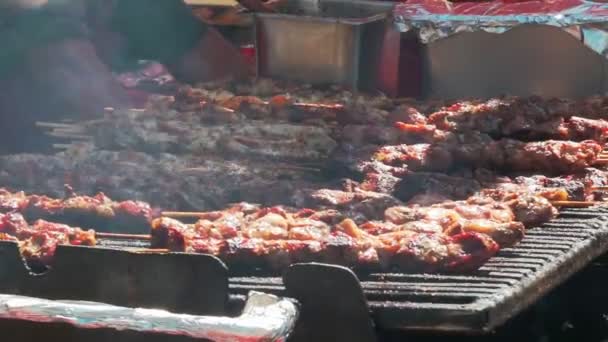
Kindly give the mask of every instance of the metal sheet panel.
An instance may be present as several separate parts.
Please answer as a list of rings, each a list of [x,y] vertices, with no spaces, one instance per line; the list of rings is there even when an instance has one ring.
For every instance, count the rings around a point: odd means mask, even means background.
[[[435,41],[422,47],[423,73],[423,98],[490,97],[504,95],[534,95],[564,97],[579,97],[606,92],[606,60],[561,29],[547,26],[523,25],[498,35],[481,31],[456,34],[445,39]]]
[[[372,79],[376,68],[383,35],[387,25],[386,14],[392,8],[383,3],[363,2],[354,2],[347,6],[344,1],[327,1],[319,2],[302,0],[291,3],[288,12],[281,14],[256,14],[256,37],[258,74],[262,76],[300,81],[315,84],[339,84],[355,89],[369,89],[374,83]]]

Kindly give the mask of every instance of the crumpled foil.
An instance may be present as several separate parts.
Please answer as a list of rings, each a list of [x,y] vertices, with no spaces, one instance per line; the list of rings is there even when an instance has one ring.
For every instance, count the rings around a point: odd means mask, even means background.
[[[89,329],[104,328],[187,336],[221,342],[256,341],[260,342],[285,341],[295,324],[298,314],[298,306],[293,300],[282,299],[275,296],[251,291],[241,316],[234,318],[176,314],[161,310],[122,307],[99,303],[79,301],[57,301],[14,295],[0,295],[0,319],[14,319],[47,323],[56,322],[67,323],[77,327]]]
[[[427,44],[450,36],[457,33],[464,32],[482,31],[499,34],[518,26],[527,24],[546,25],[560,28],[580,40],[588,47],[599,54],[608,57],[608,3],[578,0],[518,1],[464,2],[457,3],[441,0],[408,0],[407,2],[396,5],[393,12],[396,26],[402,32],[407,32],[413,30],[418,34],[421,42]]]

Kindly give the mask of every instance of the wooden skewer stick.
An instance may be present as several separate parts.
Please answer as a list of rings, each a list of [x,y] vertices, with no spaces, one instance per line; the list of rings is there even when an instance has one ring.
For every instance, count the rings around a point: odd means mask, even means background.
[[[35,124],[40,127],[59,128],[67,128],[78,127],[78,125],[74,124],[59,123],[49,122],[45,122],[37,121]]]
[[[278,165],[273,167],[277,169],[287,170],[300,171],[317,172],[321,172],[323,171],[319,168],[310,167],[295,165]]]
[[[72,144],[53,144],[52,147],[56,149],[68,149],[72,147]]]
[[[150,235],[146,234],[130,234],[114,233],[110,233],[96,232],[95,234],[97,238],[123,239],[126,240],[149,240],[151,239]]]
[[[292,105],[301,108],[305,108],[324,109],[328,109],[339,110],[344,109],[344,105],[340,104],[331,104],[311,103],[307,103],[297,102]]]
[[[152,248],[147,248],[145,249],[138,250],[135,252],[141,254],[156,253],[169,253],[172,251],[168,249]]]
[[[328,104],[320,103],[298,102],[293,102],[295,103],[286,103],[285,106],[290,106],[297,107],[303,109],[319,109],[338,110],[342,110],[344,109],[344,105],[339,103]],[[266,105],[270,105],[273,103],[268,101],[263,101],[262,104]]]
[[[602,202],[590,201],[553,201],[551,202],[554,206],[561,207],[582,208],[594,206],[600,204],[604,203]]]
[[[593,191],[608,191],[608,186],[598,186],[594,187],[589,188]]]
[[[608,158],[598,158],[598,160],[597,158],[593,164],[596,165],[604,165],[608,164]]]
[[[182,212],[170,211],[166,211],[161,213],[161,216],[164,216],[174,218],[198,218],[203,216],[207,213],[201,212]]]
[[[80,135],[86,135],[88,132],[84,130],[78,129],[70,129],[56,128],[51,131],[47,131],[47,134],[66,134],[75,135],[73,134]]]
[[[76,134],[66,133],[54,132],[47,133],[47,135],[54,137],[62,138],[66,138],[80,140],[92,140],[93,137],[89,135]]]

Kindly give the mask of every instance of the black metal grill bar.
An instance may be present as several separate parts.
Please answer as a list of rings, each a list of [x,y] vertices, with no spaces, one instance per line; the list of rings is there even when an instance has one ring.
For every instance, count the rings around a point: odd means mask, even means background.
[[[539,243],[567,243],[571,245],[582,240],[582,238],[578,237],[573,237],[567,236],[563,237],[555,236],[548,236],[528,235],[526,238],[526,242]]]
[[[522,274],[526,274],[534,271],[534,269],[525,268],[511,267],[502,267],[502,265],[498,266],[495,266],[485,265],[479,269],[479,271],[484,272],[494,272],[505,273]]]
[[[561,220],[548,223],[546,223],[543,227],[547,229],[555,228],[576,229],[588,229],[590,228],[586,225],[587,224],[581,223],[587,221],[575,218],[570,220],[562,219]]]
[[[424,282],[414,283],[392,282],[381,282],[367,281],[362,283],[363,287],[371,289],[378,288],[409,288],[414,289],[427,290],[431,288],[436,289],[449,289],[453,291],[461,287],[471,289],[494,289],[503,288],[509,285],[504,284],[492,284],[480,283],[476,284],[464,283],[441,282],[441,283]]]
[[[391,280],[395,281],[396,280],[406,283],[406,282],[429,281],[433,281],[438,283],[445,282],[457,282],[461,284],[482,283],[494,283],[512,285],[514,282],[510,280],[495,278],[477,274],[473,276],[444,275],[442,275],[410,274],[412,275],[404,274],[392,274],[386,275],[377,276],[377,278],[388,281]],[[362,282],[364,285],[365,281]]]
[[[505,249],[502,255],[512,255],[529,256],[533,256],[539,258],[551,258],[562,253],[562,251],[552,250],[544,250],[540,251],[536,250],[531,250],[524,248],[518,247],[511,248]]]
[[[489,260],[488,263],[497,262],[506,262],[515,263],[519,262],[524,263],[532,263],[540,265],[541,265],[545,263],[541,260],[535,258],[521,257],[504,257],[499,254],[499,256],[497,256]]]
[[[273,284],[282,285],[283,283],[282,279],[279,277],[254,277],[256,278],[248,277],[231,277],[230,279],[230,283],[247,283],[268,284]]]
[[[283,294],[286,289],[282,286],[261,285],[251,284],[241,285],[237,284],[230,284],[229,289],[238,293],[247,294],[251,290],[263,291],[268,293],[277,294]]]
[[[470,305],[466,304],[447,303],[429,302],[422,303],[418,302],[410,302],[406,301],[400,302],[391,302],[379,300],[372,300],[367,302],[371,309],[375,308],[380,309],[380,308],[392,310],[406,310],[410,309],[421,310],[425,309],[440,310],[464,310],[468,311],[473,312],[474,309],[469,309]]]
[[[542,231],[538,231],[531,230],[526,233],[526,237],[542,237],[546,236],[547,237],[567,237],[578,238],[582,239],[592,235],[596,231],[588,230],[580,230],[576,231],[572,230],[554,229],[546,229]]]
[[[483,266],[492,267],[496,267],[501,268],[505,267],[510,268],[522,268],[535,270],[542,266],[542,264],[540,263],[534,263],[512,262],[499,262],[494,260],[488,262]]]
[[[493,296],[491,293],[475,292],[466,293],[452,292],[445,293],[441,292],[427,293],[419,292],[397,291],[386,291],[366,290],[365,294],[368,300],[383,300],[387,295],[391,297],[393,301],[406,302],[426,303],[431,302],[462,304],[470,304],[482,298],[489,298]]]

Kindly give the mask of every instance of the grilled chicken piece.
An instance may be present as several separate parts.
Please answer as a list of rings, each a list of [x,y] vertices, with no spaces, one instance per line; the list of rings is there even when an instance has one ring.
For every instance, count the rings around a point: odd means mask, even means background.
[[[524,225],[520,222],[515,221],[515,215],[511,208],[502,203],[471,204],[464,201],[449,201],[427,207],[414,206],[410,207],[395,207],[387,209],[385,216],[386,220],[398,225],[395,229],[400,230],[415,229],[436,229],[448,235],[456,235],[465,232],[473,232],[487,235],[495,241],[502,247],[512,246],[521,240],[524,235]]]
[[[27,223],[21,214],[17,213],[10,213],[6,214],[0,214],[0,240],[14,241],[18,242],[21,254],[31,268],[37,271],[46,269],[51,263],[56,249],[58,245],[75,245],[92,246],[96,245],[95,231],[89,230],[87,231],[62,224],[53,223],[42,220],[38,220],[31,225]]]
[[[235,267],[247,265],[265,267],[277,270],[296,262],[326,262],[370,270],[385,270],[396,268],[402,271],[448,272],[474,270],[498,251],[498,245],[485,235],[472,232],[459,233],[450,236],[441,232],[377,228],[373,226],[384,223],[369,222],[359,227],[352,219],[345,219],[332,226],[320,220],[312,210],[291,213],[277,207],[261,209],[253,214],[245,215],[235,235],[230,237],[210,234],[208,229],[201,229],[202,222],[191,225],[187,225],[173,219],[159,218],[152,222],[152,248],[167,248],[177,251],[205,253],[216,255]],[[216,213],[205,218],[205,225],[212,224],[227,217]]]

